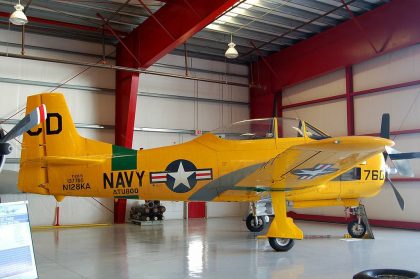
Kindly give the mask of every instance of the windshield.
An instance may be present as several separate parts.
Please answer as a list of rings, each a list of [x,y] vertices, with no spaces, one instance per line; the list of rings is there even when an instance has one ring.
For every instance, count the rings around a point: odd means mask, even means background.
[[[309,138],[317,140],[328,138],[330,138],[330,136],[324,133],[310,124],[306,122],[305,123],[306,129],[306,133]]]
[[[219,137],[224,139],[235,140],[244,140],[265,139],[274,137],[273,128],[273,120],[271,117],[266,119],[258,119],[246,120],[234,123],[229,126],[223,127],[213,131],[211,133]]]
[[[303,122],[298,119],[286,118],[277,118],[278,132],[278,138],[284,138],[303,137],[304,135],[303,124],[301,123]]]
[[[223,127],[210,132],[211,133],[221,138],[229,140],[247,140],[266,139],[275,138],[274,118],[266,118],[262,119],[258,119],[246,120],[234,123],[228,126]],[[304,137],[305,133],[304,126],[306,127],[306,136],[312,139],[318,140],[328,138],[330,137],[308,123],[303,124],[304,122],[298,119],[288,118],[277,118],[277,126],[278,138],[289,138]]]

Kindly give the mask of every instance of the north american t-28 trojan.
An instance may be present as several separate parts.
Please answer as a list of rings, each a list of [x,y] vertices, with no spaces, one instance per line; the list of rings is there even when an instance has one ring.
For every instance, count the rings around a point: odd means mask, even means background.
[[[303,239],[303,233],[287,215],[287,201],[296,208],[326,206],[358,207],[360,198],[374,197],[380,191],[391,170],[385,164],[386,155],[396,160],[418,157],[419,153],[399,153],[390,147],[395,144],[389,139],[389,119],[384,121],[382,137],[356,136],[331,137],[304,121],[298,119],[272,118],[242,121],[203,135],[183,144],[138,151],[81,137],[77,132],[63,95],[56,93],[46,93],[27,97],[27,112],[43,104],[48,109],[47,119],[24,134],[22,146],[18,187],[21,192],[52,195],[59,201],[68,196],[127,198],[150,200],[232,202],[256,202],[263,197],[271,197],[275,215],[264,237],[268,238],[271,247],[277,251],[287,251],[293,247],[295,239]],[[406,175],[412,174],[404,161],[395,161],[398,171]],[[261,219],[253,212],[252,224],[258,229]],[[401,207],[404,205],[401,196],[391,183]],[[354,230],[358,231],[361,225],[360,219],[355,224]]]

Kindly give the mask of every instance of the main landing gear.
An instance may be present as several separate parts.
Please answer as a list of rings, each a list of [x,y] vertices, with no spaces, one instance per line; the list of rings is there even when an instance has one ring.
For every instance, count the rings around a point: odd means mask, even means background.
[[[360,204],[358,207],[354,207],[350,208],[347,209],[349,214],[352,215],[356,216],[358,218],[355,220],[350,222],[347,227],[349,235],[353,238],[363,238],[367,233],[368,238],[373,239],[374,239],[374,236],[369,224],[369,223],[365,209],[364,205]]]
[[[292,218],[287,217],[285,192],[279,192],[271,192],[272,209],[270,205],[270,212],[266,211],[261,216],[259,210],[257,210],[257,203],[251,203],[250,208],[251,213],[248,216],[246,222],[248,229],[253,232],[259,232],[263,230],[268,218],[268,215],[273,215],[273,209],[275,214],[265,235],[257,237],[259,238],[267,238],[270,245],[275,251],[282,252],[289,251],[294,245],[294,239],[303,239],[303,233],[294,223]]]

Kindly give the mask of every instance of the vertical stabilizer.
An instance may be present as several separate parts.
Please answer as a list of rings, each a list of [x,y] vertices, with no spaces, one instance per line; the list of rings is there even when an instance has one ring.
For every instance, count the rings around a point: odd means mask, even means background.
[[[36,192],[42,194],[48,194],[48,190],[44,187],[48,182],[48,169],[43,160],[46,156],[74,156],[81,155],[85,152],[83,146],[83,139],[79,135],[74,124],[63,95],[56,93],[45,93],[28,97],[26,112],[30,112],[41,104],[45,104],[48,112],[46,121],[31,129],[23,135],[19,180],[18,186],[21,191],[25,191],[26,187],[31,187],[31,192]]]

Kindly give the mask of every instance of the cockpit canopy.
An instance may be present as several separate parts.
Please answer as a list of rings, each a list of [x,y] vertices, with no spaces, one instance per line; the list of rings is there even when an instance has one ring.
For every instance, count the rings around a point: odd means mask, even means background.
[[[255,119],[240,121],[213,131],[211,133],[221,138],[231,140],[252,140],[259,139],[282,138],[306,137],[317,140],[331,137],[308,123],[298,119],[288,118],[264,118],[262,119]]]

